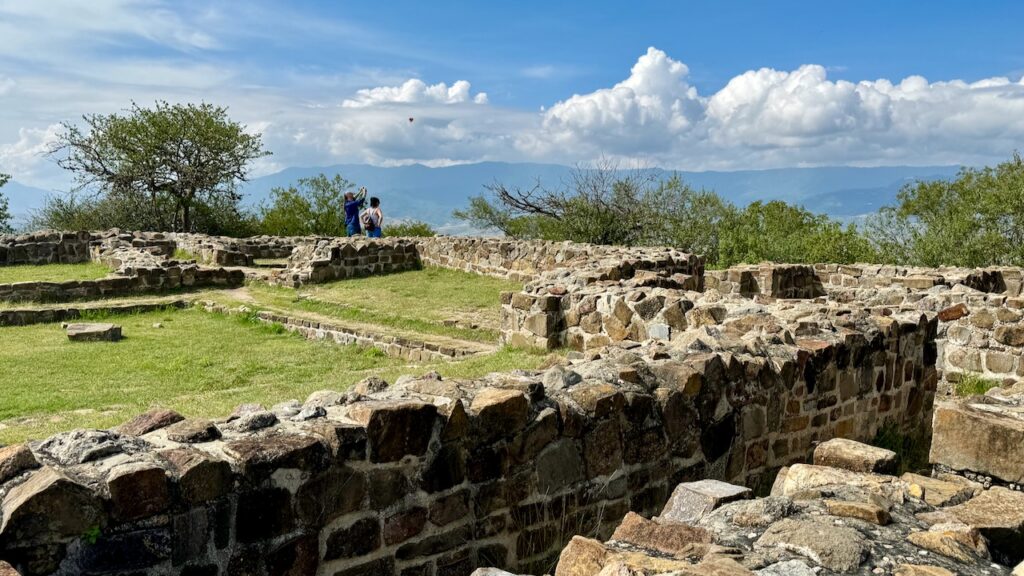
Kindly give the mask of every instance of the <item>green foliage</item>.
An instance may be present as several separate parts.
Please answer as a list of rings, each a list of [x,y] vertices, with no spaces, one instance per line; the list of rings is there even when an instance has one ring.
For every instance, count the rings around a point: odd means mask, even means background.
[[[897,454],[897,461],[898,475],[908,472],[918,473],[929,468],[930,437],[926,431],[922,431],[911,433],[905,433],[891,420],[886,420],[881,427],[877,430],[875,438],[870,442],[871,445],[891,450]]]
[[[734,210],[722,219],[720,251],[716,264],[725,267],[741,263],[755,263],[766,261],[794,263],[821,262],[847,263],[870,261],[875,257],[870,243],[852,224],[845,227],[824,215],[816,215],[801,207],[790,205],[781,201],[762,202],[757,201],[740,210]]]
[[[951,265],[969,267],[982,267],[990,265],[1024,265],[1024,162],[1018,152],[1011,159],[994,167],[963,168],[954,180],[920,181],[904,186],[897,195],[898,205],[883,208],[869,223],[869,235],[878,246],[881,259],[886,262],[930,266]]]
[[[247,180],[249,162],[270,154],[262,149],[261,135],[247,133],[244,126],[228,119],[226,108],[205,104],[171,104],[158,101],[152,109],[134,105],[124,114],[84,115],[84,128],[66,122],[50,153],[60,166],[74,174],[76,190],[94,192],[94,198],[80,202],[74,199],[43,210],[44,214],[59,215],[98,219],[105,227],[113,225],[125,228],[220,233],[234,229],[239,220],[237,183]],[[234,213],[234,218],[222,219]]]
[[[956,395],[962,397],[966,397],[978,395],[983,395],[991,389],[1000,386],[1000,382],[982,377],[979,373],[968,372],[960,375],[960,379],[955,383],[954,390]]]
[[[187,261],[196,260],[200,259],[196,255],[189,251],[181,248],[176,248],[172,256],[173,259],[183,261]]]
[[[98,541],[102,534],[102,529],[97,525],[93,525],[83,534],[82,538],[85,543],[89,545],[95,545]]]
[[[319,235],[324,236],[345,236],[347,232],[345,224],[344,203],[344,193],[354,190],[354,185],[339,175],[329,178],[322,173],[314,177],[300,179],[297,186],[271,189],[271,202],[261,206],[259,212],[259,226],[262,232],[269,235],[290,236]]]
[[[498,183],[490,187],[494,200],[479,196],[471,199],[468,209],[456,212],[455,216],[478,228],[499,230],[511,237],[629,245],[667,245],[705,256],[708,266],[719,267],[770,260],[778,262],[840,262],[871,261],[876,257],[871,244],[853,224],[845,227],[829,218],[780,201],[754,203],[740,210],[713,192],[693,189],[676,174],[665,180],[657,180],[647,171],[623,173],[607,165],[591,170],[578,170],[570,185],[552,190],[538,185],[529,190],[509,189]]]
[[[13,232],[10,222],[11,222],[11,215],[9,211],[9,205],[8,200],[0,191],[0,234]],[[0,173],[0,189],[9,181],[10,177],[11,176]]]
[[[427,223],[417,220],[409,220],[386,224],[383,228],[382,233],[384,237],[429,237],[436,236],[437,232]]]

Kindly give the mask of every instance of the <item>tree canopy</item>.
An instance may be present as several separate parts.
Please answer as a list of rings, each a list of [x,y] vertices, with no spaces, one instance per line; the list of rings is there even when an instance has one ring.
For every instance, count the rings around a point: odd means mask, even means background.
[[[343,236],[347,234],[343,207],[345,193],[354,190],[354,184],[337,174],[331,179],[322,173],[314,177],[299,179],[297,184],[286,188],[277,187],[272,189],[270,202],[262,205],[259,210],[260,228],[264,234],[292,236],[305,235]]]
[[[49,152],[59,165],[73,174],[77,190],[94,194],[97,202],[104,201],[117,205],[119,212],[130,216],[130,221],[120,225],[133,228],[184,231],[209,231],[210,225],[200,216],[220,213],[225,209],[237,208],[240,197],[237,191],[238,184],[247,180],[250,162],[270,153],[263,149],[261,135],[247,132],[244,126],[229,119],[226,108],[207,104],[172,104],[157,102],[153,108],[144,108],[135,104],[123,114],[95,114],[83,116],[84,128],[65,122],[62,132]]]
[[[9,202],[5,195],[0,190],[0,233],[9,233],[13,231],[11,225],[11,215],[9,211]],[[5,174],[0,173],[0,189],[10,180],[10,176]]]

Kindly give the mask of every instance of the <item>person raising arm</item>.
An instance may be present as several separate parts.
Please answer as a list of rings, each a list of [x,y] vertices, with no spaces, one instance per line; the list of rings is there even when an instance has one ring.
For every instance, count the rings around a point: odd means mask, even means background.
[[[346,192],[344,197],[345,199],[344,207],[346,230],[348,236],[361,235],[360,218],[360,212],[365,202],[367,191],[363,186],[355,195],[351,192]]]

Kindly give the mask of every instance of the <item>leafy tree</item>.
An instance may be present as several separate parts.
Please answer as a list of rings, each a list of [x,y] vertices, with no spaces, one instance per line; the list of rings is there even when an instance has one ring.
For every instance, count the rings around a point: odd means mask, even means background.
[[[436,236],[437,233],[430,224],[417,220],[407,220],[386,224],[383,229],[382,232],[385,237],[429,237]]]
[[[244,126],[229,119],[226,108],[207,104],[171,104],[158,101],[153,109],[143,108],[135,104],[124,114],[83,115],[85,129],[66,122],[50,153],[60,166],[75,175],[76,191],[92,191],[100,201],[110,201],[120,209],[127,210],[134,216],[129,222],[143,224],[135,228],[187,231],[210,231],[208,220],[200,228],[195,213],[220,214],[225,206],[237,210],[240,197],[236,185],[247,180],[249,162],[269,154],[263,149],[261,135],[247,133]]]
[[[735,207],[712,191],[695,190],[683,182],[676,174],[644,198],[645,208],[657,215],[645,228],[642,235],[642,243],[648,245],[664,245],[673,246],[688,252],[703,255],[709,264],[717,264],[723,222],[735,213]]]
[[[1018,152],[1011,159],[994,167],[962,168],[954,180],[919,181],[905,186],[898,192],[896,205],[884,208],[869,221],[870,236],[875,240],[884,261],[931,266],[950,265],[977,267],[992,265],[1024,265],[1024,162]]]
[[[10,224],[12,218],[9,209],[8,199],[0,191],[0,233],[11,233],[13,230]],[[0,189],[9,181],[10,177],[11,176],[0,173]]]
[[[646,230],[657,223],[657,214],[645,200],[666,189],[666,185],[651,171],[638,169],[622,172],[612,163],[604,162],[593,168],[577,167],[567,181],[556,187],[547,187],[539,182],[531,188],[507,187],[499,182],[484,187],[494,196],[494,203],[483,196],[472,198],[468,209],[454,212],[454,216],[478,228],[499,230],[509,236],[520,238],[536,238],[552,240],[570,240],[589,243],[634,245],[643,243]]]
[[[874,255],[870,243],[852,224],[845,227],[825,215],[815,214],[801,207],[776,200],[765,203],[757,201],[723,219],[721,226],[720,256],[716,265],[726,267],[741,263],[757,263],[763,261],[798,263],[826,262],[845,263],[874,260]]]
[[[298,185],[285,188],[275,188],[271,190],[271,202],[260,207],[259,213],[260,227],[263,233],[273,235],[306,235],[345,236],[347,232],[345,224],[344,203],[344,194],[354,189],[354,184],[336,174],[332,179],[321,173],[315,177],[298,179]]]

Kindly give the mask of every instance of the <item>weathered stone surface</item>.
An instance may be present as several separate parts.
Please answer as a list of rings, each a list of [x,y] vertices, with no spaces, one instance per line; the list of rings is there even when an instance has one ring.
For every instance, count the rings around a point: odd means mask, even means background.
[[[377,518],[362,518],[349,525],[336,531],[327,538],[324,560],[333,560],[341,558],[352,558],[368,554],[379,548],[381,544],[381,530]]]
[[[590,576],[598,574],[605,564],[608,552],[603,544],[597,541],[579,536],[574,536],[562,551],[555,571],[554,576]]]
[[[172,410],[163,408],[155,408],[138,416],[118,427],[116,431],[121,434],[131,436],[141,436],[150,432],[169,426],[185,419],[182,415]]]
[[[780,488],[780,495],[792,497],[801,493],[830,486],[847,486],[859,488],[894,502],[903,502],[905,484],[894,477],[876,474],[858,473],[814,465],[797,464],[789,467],[786,472]]]
[[[244,438],[227,443],[225,447],[225,453],[232,457],[235,465],[242,474],[257,477],[267,475],[278,469],[295,469],[305,471],[316,471],[322,469],[326,461],[326,449],[316,438],[291,434],[280,434],[269,436]]]
[[[962,303],[960,303],[940,310],[937,314],[939,321],[944,322],[950,322],[961,318],[968,315],[969,311],[966,305]]]
[[[933,438],[929,459],[932,463],[944,465],[955,470],[966,470],[996,477],[1007,482],[1024,483],[1024,420],[979,406],[959,402],[945,401],[936,404],[933,420]]]
[[[0,525],[0,536],[5,546],[17,547],[33,543],[42,543],[80,536],[95,526],[105,526],[106,519],[98,502],[85,487],[73,481],[51,468],[42,468],[31,473],[27,480],[12,489],[6,494],[0,507],[2,518]]]
[[[264,410],[245,413],[232,422],[232,427],[236,430],[242,432],[250,432],[270,427],[276,425],[279,421],[277,415],[272,412]]]
[[[118,465],[111,470],[107,478],[107,489],[110,495],[112,520],[123,522],[132,521],[150,516],[165,511],[171,502],[167,476],[163,468],[147,462],[134,462]]]
[[[188,504],[200,504],[219,497],[227,493],[231,486],[231,469],[228,463],[193,448],[181,448],[162,451],[158,453],[168,464],[168,470],[177,483],[179,494]]]
[[[78,342],[97,341],[101,341],[116,342],[122,338],[122,331],[121,326],[108,323],[97,323],[93,324],[85,323],[74,323],[68,325],[66,329],[67,336],[69,340]]]
[[[676,487],[657,520],[662,523],[671,523],[694,524],[706,515],[725,503],[752,497],[752,492],[749,488],[738,486],[715,480],[699,480],[701,481],[682,483]]]
[[[891,521],[891,517],[888,511],[878,505],[871,503],[852,502],[837,500],[823,500],[828,514],[835,516],[859,519],[871,523],[879,525],[888,525]]]
[[[623,542],[655,551],[673,555],[682,553],[689,543],[710,543],[712,539],[711,534],[701,528],[675,523],[660,523],[648,520],[635,513],[629,512],[610,538],[613,540]]]
[[[960,524],[940,524],[932,526],[927,532],[916,532],[909,534],[907,538],[909,542],[929,551],[951,558],[966,564],[976,563],[990,558],[986,541],[976,529]]]
[[[45,456],[62,465],[82,464],[104,459],[117,454],[133,454],[145,450],[149,445],[143,441],[135,438],[125,437],[113,432],[98,430],[77,430],[55,435],[42,442],[35,445],[37,453]]]
[[[805,556],[821,566],[837,572],[851,572],[857,569],[866,557],[867,551],[865,538],[855,529],[843,526],[838,526],[826,520],[797,520],[786,518],[768,528],[755,544],[756,548],[765,548],[778,547]]]
[[[961,503],[969,499],[975,495],[975,489],[960,483],[951,482],[911,473],[905,473],[900,477],[904,481],[920,487],[923,494],[923,499],[929,504],[936,507],[949,506]]]
[[[956,576],[953,572],[938,566],[914,564],[900,564],[893,573],[894,576]]]
[[[348,416],[366,428],[369,448],[369,457],[372,462],[390,462],[398,460],[407,455],[420,456],[424,454],[431,437],[422,431],[431,429],[437,414],[437,409],[434,405],[416,401],[380,401],[359,403],[349,407]]]
[[[12,446],[0,447],[0,485],[27,471],[35,469],[40,466],[36,459],[27,446],[23,445],[14,445]]]
[[[821,466],[827,466],[860,472],[894,473],[896,468],[896,453],[890,450],[875,447],[851,440],[840,438],[835,438],[822,443],[815,448],[813,456],[813,464]]]
[[[529,401],[524,393],[518,390],[487,388],[478,392],[470,406],[470,411],[476,415],[476,432],[486,441],[503,436],[509,436],[514,434],[524,427],[527,421],[529,409]]]
[[[189,444],[210,442],[221,438],[221,432],[212,421],[201,419],[188,419],[171,425],[166,428],[167,438],[172,441]]]
[[[977,529],[988,541],[993,556],[1005,559],[1006,563],[1012,565],[1024,559],[1024,493],[997,487],[986,491],[965,503],[944,509],[945,513],[965,524]]]
[[[1024,326],[1018,325],[1005,325],[997,327],[994,333],[994,338],[999,342],[1008,346],[1016,347],[1020,347],[1024,346]]]
[[[800,560],[787,560],[789,561],[780,562],[773,564],[755,572],[756,576],[814,576],[818,573],[811,568],[804,562]]]

